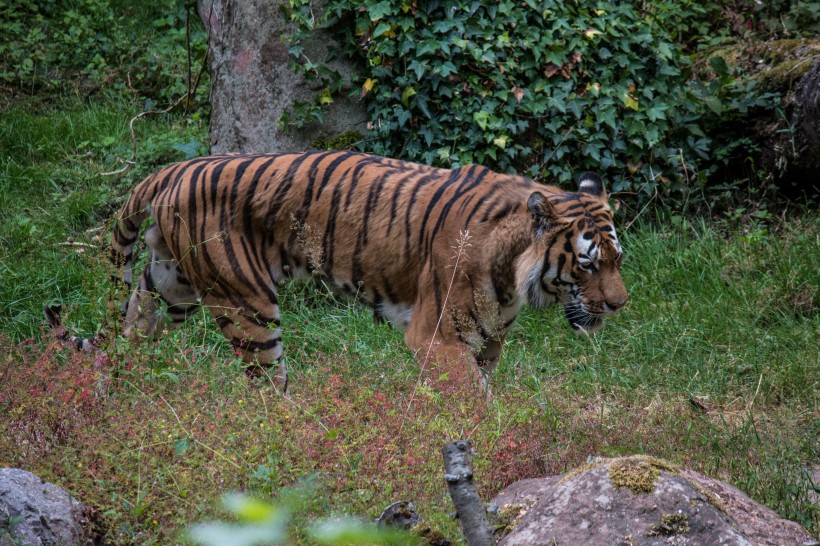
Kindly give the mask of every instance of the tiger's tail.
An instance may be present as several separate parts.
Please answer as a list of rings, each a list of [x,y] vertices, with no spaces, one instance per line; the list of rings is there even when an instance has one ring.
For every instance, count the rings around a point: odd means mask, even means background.
[[[141,224],[151,213],[151,200],[156,193],[157,175],[151,175],[140,183],[129,196],[128,200],[117,215],[113,231],[109,258],[117,273],[111,277],[116,286],[124,285],[130,291],[133,280],[133,266],[135,257],[133,247],[139,238]]]
[[[99,332],[92,338],[82,338],[71,334],[63,324],[61,316],[62,306],[58,304],[46,306],[44,311],[46,322],[57,340],[67,343],[79,351],[92,351],[98,348],[105,339],[105,333]]]

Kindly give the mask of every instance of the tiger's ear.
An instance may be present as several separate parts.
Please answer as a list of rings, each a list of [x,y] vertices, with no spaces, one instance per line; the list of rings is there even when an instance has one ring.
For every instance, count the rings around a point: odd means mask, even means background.
[[[558,213],[553,206],[544,195],[536,191],[530,195],[527,202],[527,206],[539,231],[542,231],[563,221]]]
[[[607,200],[607,194],[601,179],[595,172],[584,172],[579,176],[578,187],[578,191],[591,194],[603,200]]]

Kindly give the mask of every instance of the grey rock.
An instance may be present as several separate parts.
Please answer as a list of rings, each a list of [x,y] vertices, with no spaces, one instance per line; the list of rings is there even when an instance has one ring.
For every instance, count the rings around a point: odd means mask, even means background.
[[[577,471],[560,476],[519,481],[502,490],[492,501],[498,508],[496,518],[500,526],[499,537],[501,546],[575,544],[632,546],[689,545],[741,546],[816,545],[817,541],[797,523],[783,519],[771,510],[753,501],[738,489],[690,470],[680,470],[672,465],[650,457],[633,457],[599,460]]]
[[[416,511],[413,503],[406,501],[399,501],[391,504],[383,511],[377,520],[378,526],[387,526],[405,530],[409,530],[423,521]]]
[[[38,476],[20,469],[2,468],[0,472],[0,546],[69,546],[95,543],[91,527],[90,510],[59,487],[41,480]]]

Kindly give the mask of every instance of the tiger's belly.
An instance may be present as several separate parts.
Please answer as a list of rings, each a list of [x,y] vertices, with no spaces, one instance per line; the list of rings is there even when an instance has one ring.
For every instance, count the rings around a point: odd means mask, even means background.
[[[382,302],[375,306],[380,315],[395,327],[401,329],[402,331],[406,330],[409,325],[412,318],[412,307],[407,304],[384,302]]]

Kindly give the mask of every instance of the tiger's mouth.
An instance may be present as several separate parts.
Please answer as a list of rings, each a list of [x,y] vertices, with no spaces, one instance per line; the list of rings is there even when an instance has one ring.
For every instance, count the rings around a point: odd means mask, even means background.
[[[564,305],[565,315],[573,330],[577,333],[591,333],[601,328],[604,323],[603,317],[589,312],[580,301],[573,301]]]

